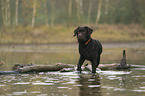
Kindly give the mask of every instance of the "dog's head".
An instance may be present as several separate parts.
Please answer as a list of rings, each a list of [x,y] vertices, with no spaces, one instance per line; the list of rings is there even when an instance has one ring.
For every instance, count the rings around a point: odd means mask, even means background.
[[[90,37],[93,31],[94,30],[86,26],[83,27],[78,27],[78,28],[74,30],[74,37],[77,35],[78,42],[86,42]]]

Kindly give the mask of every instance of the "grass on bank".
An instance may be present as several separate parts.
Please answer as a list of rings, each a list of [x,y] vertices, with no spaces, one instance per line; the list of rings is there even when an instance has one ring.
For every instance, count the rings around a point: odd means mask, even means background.
[[[32,28],[31,26],[21,26],[9,28],[0,28],[0,44],[13,44],[11,43],[20,44],[38,44],[57,43],[75,43],[78,41],[73,36],[74,29],[78,27],[77,26],[73,26],[69,27],[57,25],[57,26],[50,27],[42,26]],[[145,41],[145,29],[143,28],[139,25],[131,24],[133,25],[125,25],[120,24],[116,25],[98,25],[98,27],[92,26],[91,27],[94,31],[92,35],[92,37],[106,43],[109,42],[136,42]]]

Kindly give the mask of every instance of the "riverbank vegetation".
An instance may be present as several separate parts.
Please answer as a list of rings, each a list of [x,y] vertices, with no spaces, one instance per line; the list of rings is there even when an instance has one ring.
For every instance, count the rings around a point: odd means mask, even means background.
[[[6,28],[1,28],[0,31],[1,32],[0,39],[0,44],[38,44],[57,43],[76,43],[77,41],[75,37],[73,37],[74,31],[74,30],[77,26],[68,27],[60,25],[55,26],[51,27],[43,26],[34,27],[28,26],[20,26],[4,29]],[[102,42],[138,42],[145,41],[145,29],[140,26],[135,24],[130,25],[126,25],[119,24],[115,25],[98,25],[98,27],[96,27],[92,25],[91,28],[95,29],[94,30],[92,37],[101,41]]]
[[[76,27],[81,26],[87,25],[94,29],[94,33],[91,35],[95,38],[98,39],[102,42],[128,42],[145,41],[145,14],[145,0],[63,0],[63,2],[60,0],[0,0],[0,44],[8,44],[12,43],[21,44],[27,44],[38,43],[36,44],[45,43],[72,43],[77,42],[75,37],[73,39],[73,31]]]

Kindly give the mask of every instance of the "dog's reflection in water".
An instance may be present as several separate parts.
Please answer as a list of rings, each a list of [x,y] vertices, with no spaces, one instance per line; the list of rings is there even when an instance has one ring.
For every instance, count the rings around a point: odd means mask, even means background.
[[[79,95],[82,96],[101,96],[101,92],[100,87],[101,87],[100,82],[100,78],[98,74],[93,74],[95,75],[80,75],[80,77],[78,81],[79,82],[81,86],[78,87],[80,87],[80,91]]]

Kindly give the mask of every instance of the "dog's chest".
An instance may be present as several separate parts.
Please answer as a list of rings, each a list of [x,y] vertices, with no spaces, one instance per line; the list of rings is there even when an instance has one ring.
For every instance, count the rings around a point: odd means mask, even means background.
[[[87,46],[81,45],[79,46],[79,50],[80,56],[81,54],[84,58],[85,56],[85,59],[89,59],[93,58],[96,53],[97,49],[92,46]]]

